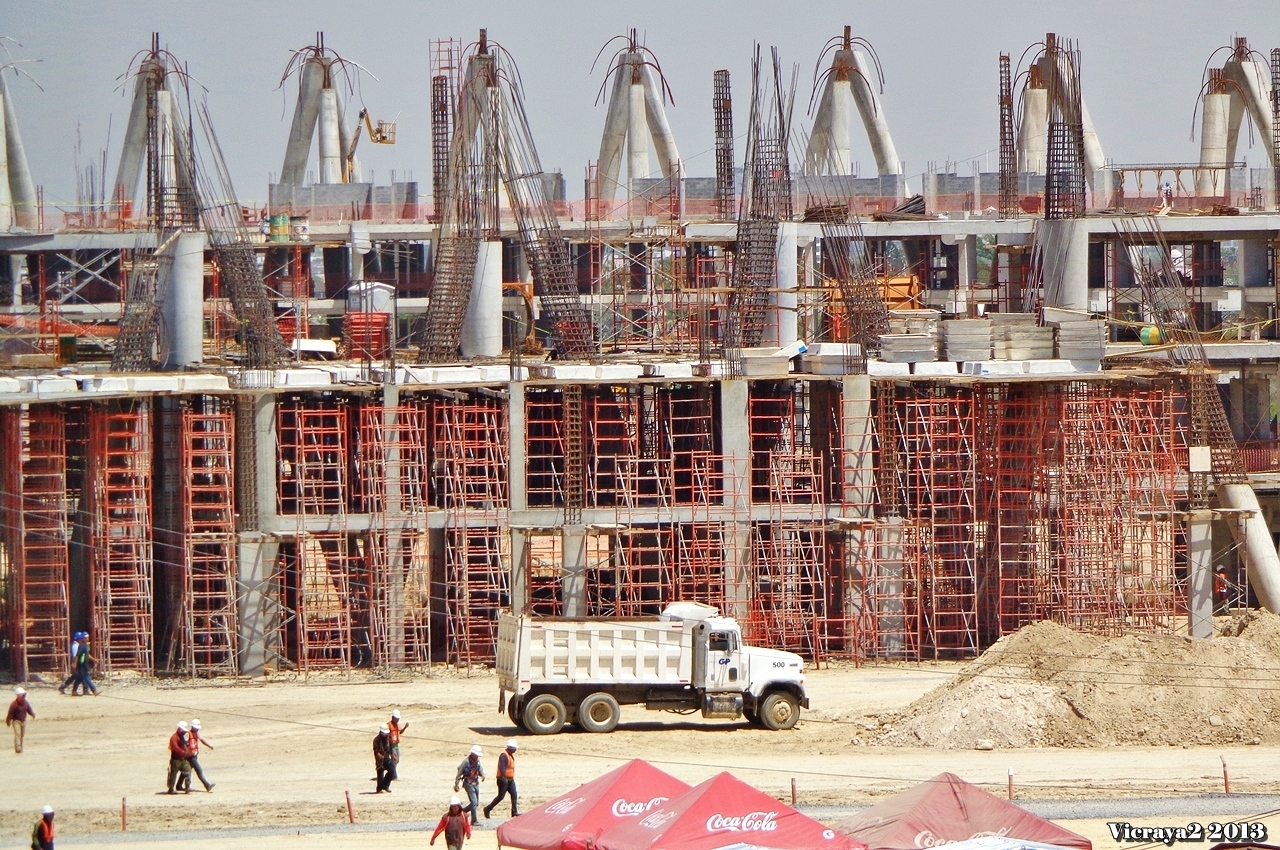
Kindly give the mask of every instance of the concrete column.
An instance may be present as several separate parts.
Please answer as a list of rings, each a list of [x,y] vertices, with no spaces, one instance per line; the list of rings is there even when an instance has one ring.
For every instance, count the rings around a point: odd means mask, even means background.
[[[877,594],[883,608],[878,612],[881,636],[879,649],[884,658],[906,658],[906,648],[904,640],[906,625],[903,581],[905,556],[903,548],[902,520],[898,517],[887,517],[878,527],[880,532],[876,562],[878,567]]]
[[[402,467],[399,449],[400,441],[398,417],[399,387],[393,383],[383,384],[382,405],[383,430],[386,453],[384,458],[385,480],[385,503],[386,521],[385,525],[388,581],[386,611],[386,633],[388,660],[394,666],[403,666],[405,662],[405,593],[406,567],[403,550],[404,515],[402,493]]]
[[[1082,311],[1088,311],[1088,233],[1082,221],[1068,220],[1043,220],[1038,223],[1037,239],[1045,246],[1044,257],[1045,306],[1058,307]]]
[[[849,375],[842,378],[842,466],[844,498],[856,516],[869,519],[872,515],[875,492],[874,445],[874,426],[872,420],[870,377],[866,375]]]
[[[778,228],[776,255],[776,286],[778,291],[775,297],[775,330],[766,328],[765,339],[782,348],[796,341],[798,324],[797,291],[799,285],[798,262],[797,224],[793,222],[781,222]]]
[[[509,584],[510,592],[510,607],[512,612],[519,613],[526,611],[529,603],[528,581],[529,545],[529,532],[525,529],[512,527],[510,531],[511,561],[511,572]]]
[[[1240,285],[1247,287],[1260,287],[1268,285],[1268,242],[1264,239],[1241,239],[1238,243],[1238,281]]]
[[[498,357],[502,352],[502,244],[499,240],[481,241],[473,276],[472,291],[460,338],[463,357]]]
[[[1238,442],[1247,438],[1247,429],[1245,417],[1245,386],[1242,378],[1232,378],[1229,383],[1228,388],[1229,403],[1228,408],[1229,423],[1233,435]]]
[[[15,307],[22,305],[23,301],[22,292],[22,281],[27,272],[27,256],[23,254],[12,254],[8,256],[11,292],[11,304]]]
[[[964,290],[971,289],[976,282],[978,266],[977,253],[977,238],[975,234],[962,237],[959,241],[957,279],[956,285],[958,290]]]
[[[582,617],[586,615],[587,607],[586,530],[582,525],[565,526],[562,530],[563,575],[562,579],[563,611],[565,617]]]
[[[1231,101],[1231,95],[1227,93],[1205,95],[1202,102],[1202,117],[1200,163],[1201,169],[1196,173],[1195,192],[1198,197],[1221,197],[1226,189],[1226,176],[1228,129]]]
[[[1019,172],[1041,174],[1045,174],[1047,155],[1048,92],[1045,88],[1028,88],[1022,91],[1023,110],[1017,145]]]
[[[163,369],[176,370],[199,366],[203,361],[203,299],[205,234],[198,232],[185,232],[179,234],[161,256],[158,293],[161,314],[160,349],[160,360]]]
[[[525,384],[518,379],[508,383],[508,477],[510,513],[514,515],[527,510],[527,472],[525,398]],[[525,610],[529,602],[527,582],[528,542],[529,533],[524,529],[510,528],[512,573],[510,579],[511,609],[517,612]]]
[[[274,645],[280,622],[280,588],[274,580],[279,541],[274,535],[255,529],[240,533],[238,541],[238,613],[240,652],[240,672],[245,675],[262,675],[270,657],[280,649]],[[277,462],[276,401],[275,395],[265,394],[255,399],[254,426],[252,439],[254,443],[256,506],[259,528],[274,529],[277,518]]]
[[[327,88],[321,91],[320,99],[318,145],[319,157],[319,182],[323,184],[333,184],[342,183],[342,166],[344,154],[341,150],[337,93],[335,89]]]
[[[1212,512],[1207,510],[1191,511],[1188,523],[1188,556],[1189,566],[1188,589],[1188,611],[1189,633],[1194,638],[1212,638],[1214,633],[1213,565],[1212,560]]]
[[[731,509],[735,518],[725,529],[727,551],[725,555],[726,614],[741,619],[747,616],[752,593],[750,578],[751,552],[750,438],[748,414],[749,382],[733,379],[721,381],[721,442],[724,456],[725,506]]]

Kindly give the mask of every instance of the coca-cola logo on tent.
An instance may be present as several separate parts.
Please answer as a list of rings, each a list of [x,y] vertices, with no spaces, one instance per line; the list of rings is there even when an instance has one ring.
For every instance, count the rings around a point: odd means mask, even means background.
[[[738,816],[726,816],[714,813],[707,821],[706,826],[707,832],[770,832],[777,829],[776,812],[757,811]]]
[[[914,846],[922,850],[939,847],[956,842],[956,839],[947,839],[936,836],[931,830],[925,829],[914,836]],[[1004,837],[1008,832],[1008,827],[993,831],[981,831],[973,834],[968,840],[984,837]]]
[[[656,808],[667,802],[669,798],[662,796],[658,796],[646,801],[630,801],[619,797],[612,805],[611,809],[613,816],[621,818],[639,815]]]
[[[678,816],[677,812],[659,810],[648,815],[638,822],[640,826],[650,829],[656,830],[660,829]]]
[[[547,814],[559,815],[569,813],[586,799],[582,797],[577,798],[566,798],[555,802],[547,806],[545,810]]]

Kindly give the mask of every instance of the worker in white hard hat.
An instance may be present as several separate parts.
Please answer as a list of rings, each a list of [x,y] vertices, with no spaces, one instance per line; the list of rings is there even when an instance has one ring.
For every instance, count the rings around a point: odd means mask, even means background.
[[[509,792],[511,804],[511,816],[515,817],[519,815],[518,808],[517,788],[515,780],[515,758],[519,743],[514,739],[510,739],[506,744],[506,749],[498,756],[496,779],[498,792],[496,796],[484,809],[484,815],[487,820],[491,812]]]
[[[188,793],[192,768],[189,760],[192,754],[192,745],[189,724],[185,721],[179,721],[175,731],[169,738],[169,750],[170,756],[167,783],[167,794],[176,794],[180,789]]]
[[[190,723],[190,754],[188,761],[192,770],[208,792],[212,791],[215,783],[208,781],[199,762],[199,749],[202,744],[213,750],[214,746],[202,735],[202,722],[198,719],[192,719]],[[187,788],[182,789],[189,791],[190,777],[189,773],[186,777]]]
[[[463,809],[470,813],[471,823],[474,825],[479,823],[478,814],[480,808],[479,799],[479,783],[483,781],[485,777],[484,770],[480,760],[483,754],[482,749],[479,745],[474,745],[467,756],[458,767],[455,775],[454,792],[460,791],[460,784],[467,794],[470,804]]]
[[[14,751],[19,754],[23,752],[26,720],[36,716],[34,710],[28,701],[25,689],[20,686],[14,688],[15,697],[8,709],[5,723],[12,728],[14,740]]]
[[[407,729],[408,723],[402,720],[401,712],[398,709],[393,711],[387,725],[389,729],[389,734],[394,753],[397,766],[400,760],[400,741],[402,733]]]
[[[433,845],[437,837],[443,832],[445,836],[448,850],[461,850],[464,839],[471,837],[471,825],[467,818],[460,799],[456,796],[450,798],[448,810],[441,818],[428,844]]]
[[[54,850],[55,829],[54,820],[55,815],[54,810],[51,806],[45,805],[42,810],[42,816],[33,829],[31,845],[33,850]]]
[[[390,793],[390,783],[397,778],[396,765],[396,754],[390,739],[390,728],[386,725],[381,725],[373,743],[373,751],[375,760],[376,776],[376,793]]]

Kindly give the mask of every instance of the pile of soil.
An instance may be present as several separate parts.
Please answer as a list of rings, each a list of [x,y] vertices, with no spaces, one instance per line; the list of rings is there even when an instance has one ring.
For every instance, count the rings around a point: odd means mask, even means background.
[[[1117,745],[1190,745],[1280,742],[1280,616],[1253,611],[1232,621],[1211,642],[1170,635],[1133,635],[1109,638],[1080,633],[1047,621],[1029,626],[1003,639],[961,670],[958,676],[899,711],[878,716],[879,728],[872,736],[878,744],[963,749],[1041,746],[1102,747]]]

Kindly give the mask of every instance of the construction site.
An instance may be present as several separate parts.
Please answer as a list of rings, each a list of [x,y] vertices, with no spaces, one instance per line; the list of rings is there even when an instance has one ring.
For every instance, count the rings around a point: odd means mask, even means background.
[[[1107,159],[1084,102],[1081,50],[1056,34],[989,59],[1000,171],[904,177],[881,94],[894,81],[872,46],[847,27],[803,58],[756,47],[750,79],[713,74],[714,177],[687,176],[665,110],[671,91],[655,53],[632,31],[607,44],[600,156],[582,168],[581,198],[538,158],[515,57],[487,35],[430,42],[431,184],[364,182],[359,146],[408,143],[350,101],[359,66],[319,34],[281,69],[292,106],[279,178],[265,190],[232,184],[211,116],[187,67],[155,34],[124,72],[131,98],[113,181],[104,162],[75,207],[49,206],[27,163],[9,76],[0,75],[5,159],[0,159],[0,664],[19,681],[68,674],[67,639],[77,629],[91,633],[101,672],[189,679],[492,663],[499,611],[581,617],[653,615],[675,600],[707,602],[739,620],[749,641],[823,661],[972,659],[1003,637],[1042,620],[1109,638],[1141,633],[1212,636],[1215,610],[1280,606],[1280,563],[1272,530],[1280,516],[1276,254],[1280,216],[1280,48],[1263,57],[1241,37],[1211,58],[1200,97],[1200,162],[1116,164]],[[1240,129],[1253,125],[1271,166],[1249,169],[1236,158]],[[850,152],[864,130],[877,173],[859,177]],[[819,58],[811,94],[788,69]]]

